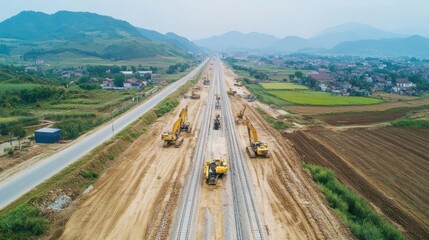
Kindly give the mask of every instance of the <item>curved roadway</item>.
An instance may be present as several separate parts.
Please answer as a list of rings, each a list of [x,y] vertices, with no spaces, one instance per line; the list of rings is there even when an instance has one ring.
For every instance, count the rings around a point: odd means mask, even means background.
[[[114,133],[120,131],[144,114],[185,83],[194,77],[209,60],[206,60],[186,76],[168,86],[137,107],[114,120],[112,124],[110,123],[96,130],[92,133],[78,140],[71,146],[45,159],[40,161],[28,168],[21,171],[16,174],[11,176],[0,183],[0,210],[32,189],[82,157],[98,146],[110,139]]]

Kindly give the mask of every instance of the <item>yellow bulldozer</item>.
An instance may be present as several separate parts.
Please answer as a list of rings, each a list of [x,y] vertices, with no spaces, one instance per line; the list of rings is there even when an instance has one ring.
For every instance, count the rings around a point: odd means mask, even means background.
[[[241,110],[239,110],[241,111],[237,113],[236,124],[239,124],[243,122],[244,114],[244,113],[246,109],[246,105],[243,105],[243,109]]]
[[[207,185],[216,185],[217,183],[218,178],[223,175],[227,172],[229,168],[229,164],[227,161],[220,159],[216,159],[205,163],[205,167],[204,174],[206,181]]]
[[[239,82],[234,83],[234,87],[235,86],[241,87],[242,86],[242,82],[241,81],[237,81]]]
[[[174,124],[171,132],[169,131],[162,133],[161,138],[164,141],[163,146],[163,147],[167,147],[171,145],[174,145],[177,149],[183,142],[183,137],[181,140],[180,137],[181,123],[182,119],[180,118],[178,118]]]
[[[231,88],[229,88],[229,91],[228,89],[227,94],[231,96],[236,96],[234,95],[238,92],[236,91]]]
[[[192,92],[192,93],[190,97],[192,99],[200,99],[200,95],[196,93],[193,91]]]
[[[259,140],[256,129],[254,127],[248,118],[246,116],[245,120],[245,124],[246,122],[248,132],[250,145],[246,149],[248,153],[251,158],[260,157],[264,157],[269,158],[269,153],[268,144]]]

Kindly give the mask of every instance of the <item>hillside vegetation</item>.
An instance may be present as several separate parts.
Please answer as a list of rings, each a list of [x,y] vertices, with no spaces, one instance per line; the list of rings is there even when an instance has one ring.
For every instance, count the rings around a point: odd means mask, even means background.
[[[8,55],[20,60],[31,61],[38,59],[48,58],[56,55],[63,56],[68,55],[71,57],[92,57],[117,61],[121,60],[162,56],[170,57],[172,56],[189,58],[187,49],[183,49],[181,45],[174,45],[180,40],[170,41],[155,41],[143,36],[138,29],[125,21],[115,19],[111,17],[98,15],[93,13],[61,11],[51,15],[39,12],[25,11],[0,23],[0,54]]]

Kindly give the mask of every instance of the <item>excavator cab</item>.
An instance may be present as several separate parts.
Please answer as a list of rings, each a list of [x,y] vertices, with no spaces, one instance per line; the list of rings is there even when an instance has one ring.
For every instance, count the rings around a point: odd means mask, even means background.
[[[223,175],[227,172],[229,168],[229,164],[227,161],[220,159],[216,159],[209,162],[206,162],[205,167],[205,175],[206,181],[208,185],[216,185],[217,183],[218,178]]]
[[[170,145],[174,145],[177,148],[182,144],[184,139],[178,139],[180,138],[179,133],[180,135],[180,127],[182,119],[180,118],[178,119],[177,119],[173,126],[173,130],[171,132],[169,131],[165,131],[165,132],[161,134],[161,139],[164,141],[163,146],[164,148],[170,146]]]
[[[182,109],[182,110],[179,115],[180,120],[181,118],[180,129],[181,131],[185,131],[189,133],[191,132],[192,128],[190,125],[190,122],[188,120],[188,113],[187,115],[188,109],[188,105],[186,105],[186,107]]]

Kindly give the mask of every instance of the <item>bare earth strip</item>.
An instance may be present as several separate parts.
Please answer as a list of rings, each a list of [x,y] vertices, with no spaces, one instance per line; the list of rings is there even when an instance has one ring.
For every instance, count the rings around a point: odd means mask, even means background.
[[[243,104],[248,104],[248,109],[245,113],[252,121],[258,132],[259,137],[270,145],[271,159],[262,158],[252,159],[248,158],[245,147],[249,144],[246,125],[237,125],[240,135],[239,140],[243,150],[243,155],[246,156],[250,171],[254,180],[253,186],[259,200],[259,204],[268,235],[270,239],[352,239],[351,233],[347,228],[328,206],[319,190],[315,185],[307,171],[303,170],[299,156],[288,142],[282,136],[277,130],[272,129],[256,111],[246,102],[236,97],[231,100],[235,114],[241,109]],[[240,88],[233,86],[233,81],[236,76],[229,70],[225,70],[225,78],[228,86],[239,92],[248,93],[244,87]]]
[[[183,98],[175,111],[159,119],[149,130],[133,143],[127,151],[123,153],[118,164],[109,169],[96,183],[92,192],[82,198],[66,225],[61,239],[165,239],[168,235],[179,194],[192,158],[192,152],[198,132],[198,118],[203,105],[203,100],[192,101]],[[173,123],[177,118],[181,109],[189,103],[188,113],[193,129],[192,133],[183,133],[180,135],[186,139],[179,148],[163,148],[160,134],[166,130],[171,130]]]

